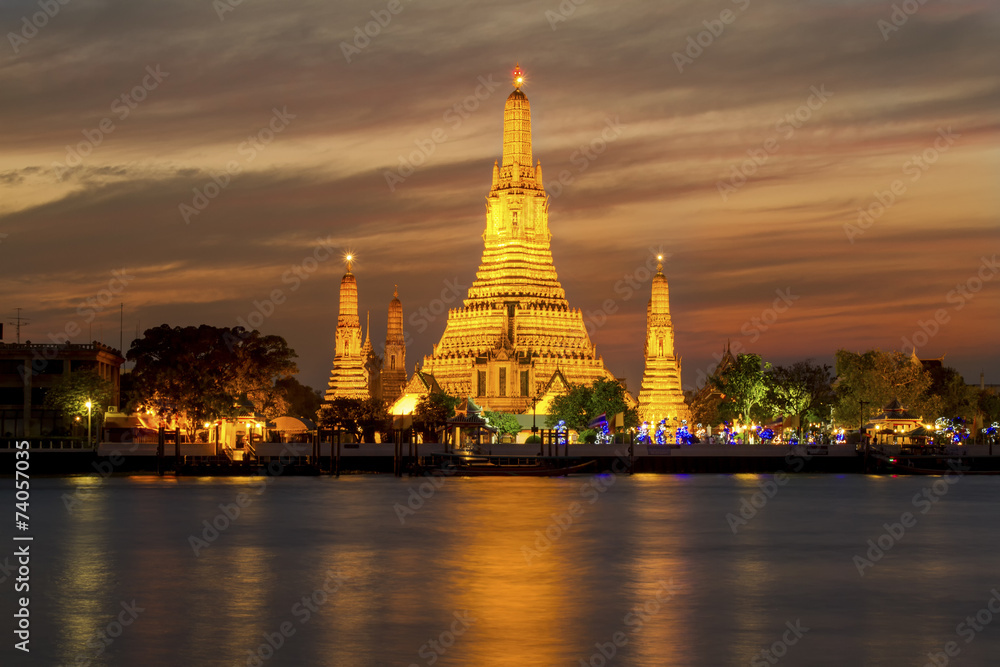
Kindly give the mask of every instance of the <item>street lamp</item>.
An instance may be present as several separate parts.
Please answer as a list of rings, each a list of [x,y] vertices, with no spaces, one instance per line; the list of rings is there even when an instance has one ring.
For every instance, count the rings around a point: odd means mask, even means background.
[[[92,407],[92,403],[89,399],[84,403],[88,411],[88,422],[87,443],[87,447],[91,449],[91,423]]]

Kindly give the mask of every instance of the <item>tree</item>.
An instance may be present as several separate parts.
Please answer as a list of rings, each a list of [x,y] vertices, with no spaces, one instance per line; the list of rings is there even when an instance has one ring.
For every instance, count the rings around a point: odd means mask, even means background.
[[[929,369],[932,381],[928,392],[931,397],[936,397],[939,402],[939,414],[935,415],[947,417],[952,419],[960,418],[969,423],[973,421],[979,412],[978,407],[979,391],[976,387],[967,385],[962,375],[955,368],[945,367]]]
[[[489,425],[494,428],[502,435],[516,435],[520,433],[521,429],[520,423],[514,415],[509,413],[489,411],[484,411],[483,416],[486,418]]]
[[[104,410],[113,400],[113,384],[102,377],[94,370],[87,369],[70,373],[61,377],[46,393],[44,402],[46,407],[60,410],[65,422],[69,423],[75,417],[86,418],[89,414],[99,430],[104,416]],[[85,406],[88,401],[92,402],[90,410]]]
[[[434,442],[439,428],[455,415],[455,407],[461,400],[442,391],[433,391],[419,399],[413,413],[414,422],[421,424],[420,430],[423,436],[424,442]]]
[[[223,328],[208,326],[171,327],[165,324],[145,331],[143,337],[133,342],[126,358],[136,364],[131,374],[132,389],[129,407],[133,409],[152,409],[163,419],[181,421],[192,431],[202,422],[234,416],[240,411],[239,403],[244,400],[269,419],[284,413],[288,405],[274,381],[293,375],[298,370],[293,360],[296,355],[280,336],[264,336],[256,331],[247,331],[241,327]]]
[[[899,352],[884,352],[880,350],[870,350],[863,353],[855,353],[841,349],[836,352],[836,368],[837,378],[834,384],[836,398],[833,408],[833,419],[845,428],[857,428],[861,421],[861,402],[865,402],[864,415],[866,419],[878,414],[881,408],[896,398],[912,414],[933,419],[938,411],[939,399],[930,395],[928,391],[932,383],[931,375],[918,364],[914,364],[910,358]]]
[[[831,367],[827,365],[815,365],[806,360],[795,363],[789,367],[779,366],[773,368],[768,372],[770,397],[767,401],[777,415],[799,417],[799,434],[801,435],[802,423],[814,420],[822,422],[829,419],[831,407],[835,399],[832,387]]]
[[[602,414],[606,414],[610,422],[617,413],[625,413],[625,428],[637,426],[636,410],[628,408],[625,398],[625,390],[618,381],[605,378],[600,378],[589,385],[583,384],[571,385],[567,393],[555,397],[552,402],[546,422],[549,427],[553,427],[561,420],[565,421],[567,427],[579,433],[587,429],[590,422]]]
[[[771,369],[770,363],[764,362],[758,354],[744,353],[737,356],[732,364],[728,366],[718,378],[713,377],[712,381],[718,390],[722,392],[724,401],[720,406],[724,417],[728,414],[725,406],[729,406],[729,413],[743,422],[750,422],[759,418],[772,416],[764,413],[769,393],[769,378],[764,372]]]
[[[386,430],[386,422],[388,418],[387,408],[385,402],[375,397],[369,397],[362,399],[356,398],[338,397],[329,402],[323,404],[319,411],[318,419],[321,426],[325,428],[341,428],[355,435],[362,442],[374,442],[375,431]]]
[[[723,420],[719,409],[722,398],[717,392],[704,390],[696,392],[688,398],[693,424],[700,424],[707,426],[715,427]]]
[[[317,421],[317,413],[322,403],[322,393],[309,386],[303,385],[293,376],[277,379],[274,384],[277,390],[282,391],[289,406],[286,414],[314,421]]]

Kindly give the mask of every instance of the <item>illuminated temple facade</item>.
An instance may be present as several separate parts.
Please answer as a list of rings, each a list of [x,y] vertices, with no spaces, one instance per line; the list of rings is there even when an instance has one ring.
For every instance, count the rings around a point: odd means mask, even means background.
[[[515,89],[505,101],[502,163],[493,165],[491,188],[486,198],[486,220],[482,261],[462,307],[449,310],[445,331],[430,355],[423,358],[421,375],[433,380],[443,391],[456,396],[471,396],[485,409],[517,413],[531,412],[533,396],[542,398],[536,409],[542,414],[553,393],[566,390],[566,384],[589,383],[602,378],[613,379],[589,338],[580,309],[570,308],[553,264],[548,223],[549,200],[543,185],[541,164],[533,164],[529,101],[520,89],[523,74],[515,69]],[[407,392],[420,389],[407,386]]]
[[[337,398],[352,398],[363,399],[369,397],[369,384],[366,366],[368,350],[364,349],[358,311],[358,296],[357,283],[351,269],[352,257],[347,255],[347,271],[341,280],[338,322],[335,337],[335,354],[327,390],[325,396],[325,401],[331,401]]]
[[[681,360],[674,351],[674,334],[670,312],[668,283],[662,271],[662,257],[658,257],[657,272],[652,280],[651,296],[647,306],[647,329],[644,349],[645,366],[639,398],[639,420],[656,424],[665,418],[669,424],[691,419],[681,386]]]

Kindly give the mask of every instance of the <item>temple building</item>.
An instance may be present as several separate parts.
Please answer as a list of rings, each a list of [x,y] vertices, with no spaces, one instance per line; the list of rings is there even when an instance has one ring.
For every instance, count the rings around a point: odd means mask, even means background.
[[[382,398],[390,405],[399,398],[407,384],[407,374],[405,368],[405,343],[403,327],[403,315],[402,304],[398,297],[398,287],[396,287],[389,305],[385,346],[382,362],[381,375]]]
[[[368,377],[365,368],[366,358],[363,349],[360,323],[358,313],[358,294],[356,280],[352,272],[352,258],[349,254],[346,258],[347,271],[341,280],[338,322],[335,337],[335,355],[325,398],[327,402],[343,397],[364,399],[369,397]]]
[[[690,413],[681,386],[681,358],[675,355],[674,344],[674,334],[670,312],[668,283],[662,271],[662,256],[658,256],[657,272],[652,280],[651,296],[647,306],[647,329],[644,349],[645,366],[639,398],[639,420],[656,424],[665,418],[669,424],[675,421],[679,424],[683,420],[690,420]]]
[[[615,379],[604,365],[588,335],[580,309],[570,308],[552,261],[548,220],[549,198],[543,186],[542,165],[533,163],[529,101],[521,89],[523,74],[519,67],[514,70],[514,90],[507,99],[504,108],[502,162],[493,165],[491,186],[487,198],[482,262],[462,307],[449,310],[445,331],[430,355],[424,357],[420,374],[432,377],[442,390],[454,396],[471,397],[485,409],[515,413],[531,412],[533,405],[543,414],[556,384],[557,373],[567,382],[588,384],[600,378]],[[414,403],[410,386],[391,411],[399,415]]]

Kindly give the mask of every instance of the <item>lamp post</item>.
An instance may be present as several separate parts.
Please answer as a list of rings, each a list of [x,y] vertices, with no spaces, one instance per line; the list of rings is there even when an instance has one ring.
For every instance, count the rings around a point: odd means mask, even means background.
[[[91,448],[91,423],[92,407],[92,403],[89,399],[84,403],[88,411],[88,424],[87,441],[87,445],[88,449]]]
[[[864,443],[867,449],[867,442],[864,442],[863,438],[864,436],[864,425],[865,421],[864,416],[864,407],[870,403],[870,402],[859,400],[860,408],[859,438],[862,439],[863,445]]]
[[[537,434],[536,415],[536,405],[538,401],[538,395],[532,397],[533,416],[533,420],[532,431],[533,435]]]

